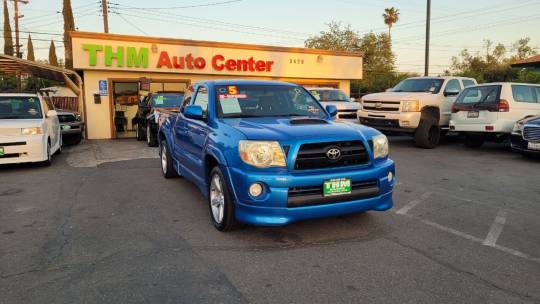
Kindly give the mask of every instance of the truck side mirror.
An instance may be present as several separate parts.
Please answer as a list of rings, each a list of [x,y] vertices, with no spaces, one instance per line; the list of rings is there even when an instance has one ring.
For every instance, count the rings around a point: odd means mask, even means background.
[[[199,105],[189,105],[185,107],[183,113],[186,118],[188,118],[198,120],[204,120],[204,114],[201,106]]]
[[[331,117],[335,117],[336,116],[338,111],[336,106],[334,105],[327,105],[326,108],[326,110]]]

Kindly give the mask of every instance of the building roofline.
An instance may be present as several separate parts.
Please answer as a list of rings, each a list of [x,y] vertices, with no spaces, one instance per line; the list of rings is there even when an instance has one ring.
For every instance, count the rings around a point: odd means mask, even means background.
[[[71,38],[81,38],[96,39],[120,41],[155,43],[166,44],[211,47],[237,49],[258,50],[264,51],[283,52],[302,53],[322,55],[344,56],[355,57],[363,57],[364,53],[362,52],[334,51],[317,49],[290,47],[286,47],[262,45],[237,43],[220,42],[212,41],[205,41],[185,39],[171,38],[149,37],[145,36],[117,34],[75,31],[71,31],[69,34]]]

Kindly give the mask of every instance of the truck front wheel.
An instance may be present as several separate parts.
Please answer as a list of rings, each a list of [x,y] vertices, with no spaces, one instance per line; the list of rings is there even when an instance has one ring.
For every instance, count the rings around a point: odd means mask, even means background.
[[[437,120],[432,117],[425,117],[427,118],[422,118],[418,127],[415,132],[414,138],[417,146],[422,148],[429,149],[435,148],[438,144],[441,136],[441,131],[438,125]]]
[[[178,175],[174,168],[171,155],[170,154],[167,144],[165,140],[162,140],[160,146],[160,156],[162,172],[164,177],[166,178],[170,178],[177,177]]]
[[[235,208],[233,199],[229,190],[228,184],[219,166],[215,166],[211,171],[209,175],[208,191],[209,195],[208,196],[210,215],[215,228],[220,231],[229,231],[238,228],[240,225],[235,216]]]

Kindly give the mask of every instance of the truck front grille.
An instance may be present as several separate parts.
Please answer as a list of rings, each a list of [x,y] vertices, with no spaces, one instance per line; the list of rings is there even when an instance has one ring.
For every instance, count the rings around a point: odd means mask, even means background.
[[[357,110],[339,110],[338,113],[338,117],[341,119],[356,119],[357,117]]]
[[[368,163],[369,157],[366,149],[364,145],[361,141],[342,141],[338,142],[313,143],[301,145],[297,156],[294,168],[298,170],[317,169],[330,168],[360,165]],[[340,152],[340,156],[336,159],[332,159],[327,156],[327,152],[333,148],[337,148]]]
[[[370,111],[391,112],[398,112],[400,109],[400,102],[398,101],[374,101],[364,100],[362,104],[363,104],[363,110]]]
[[[75,122],[76,120],[76,119],[75,115],[67,114],[60,114],[62,115],[58,115],[59,122],[62,123],[71,122]]]
[[[523,130],[523,138],[528,141],[539,141],[540,143],[540,126],[532,126],[526,125]]]
[[[324,196],[322,185],[302,187],[291,187],[288,191],[288,207],[297,207],[315,205],[336,203],[369,198],[377,196],[379,193],[379,187],[376,180],[366,181],[352,182],[352,186],[351,193],[337,196]]]

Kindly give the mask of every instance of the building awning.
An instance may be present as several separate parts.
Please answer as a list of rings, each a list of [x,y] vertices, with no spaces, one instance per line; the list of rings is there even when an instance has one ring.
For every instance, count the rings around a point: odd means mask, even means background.
[[[74,71],[67,69],[24,59],[4,54],[0,54],[0,73],[7,75],[20,76],[37,77],[57,81],[64,84],[72,90],[77,95],[81,94],[80,89],[82,85],[82,81],[79,75]]]
[[[513,67],[540,67],[540,55],[536,55],[529,58],[515,62],[510,65]]]

